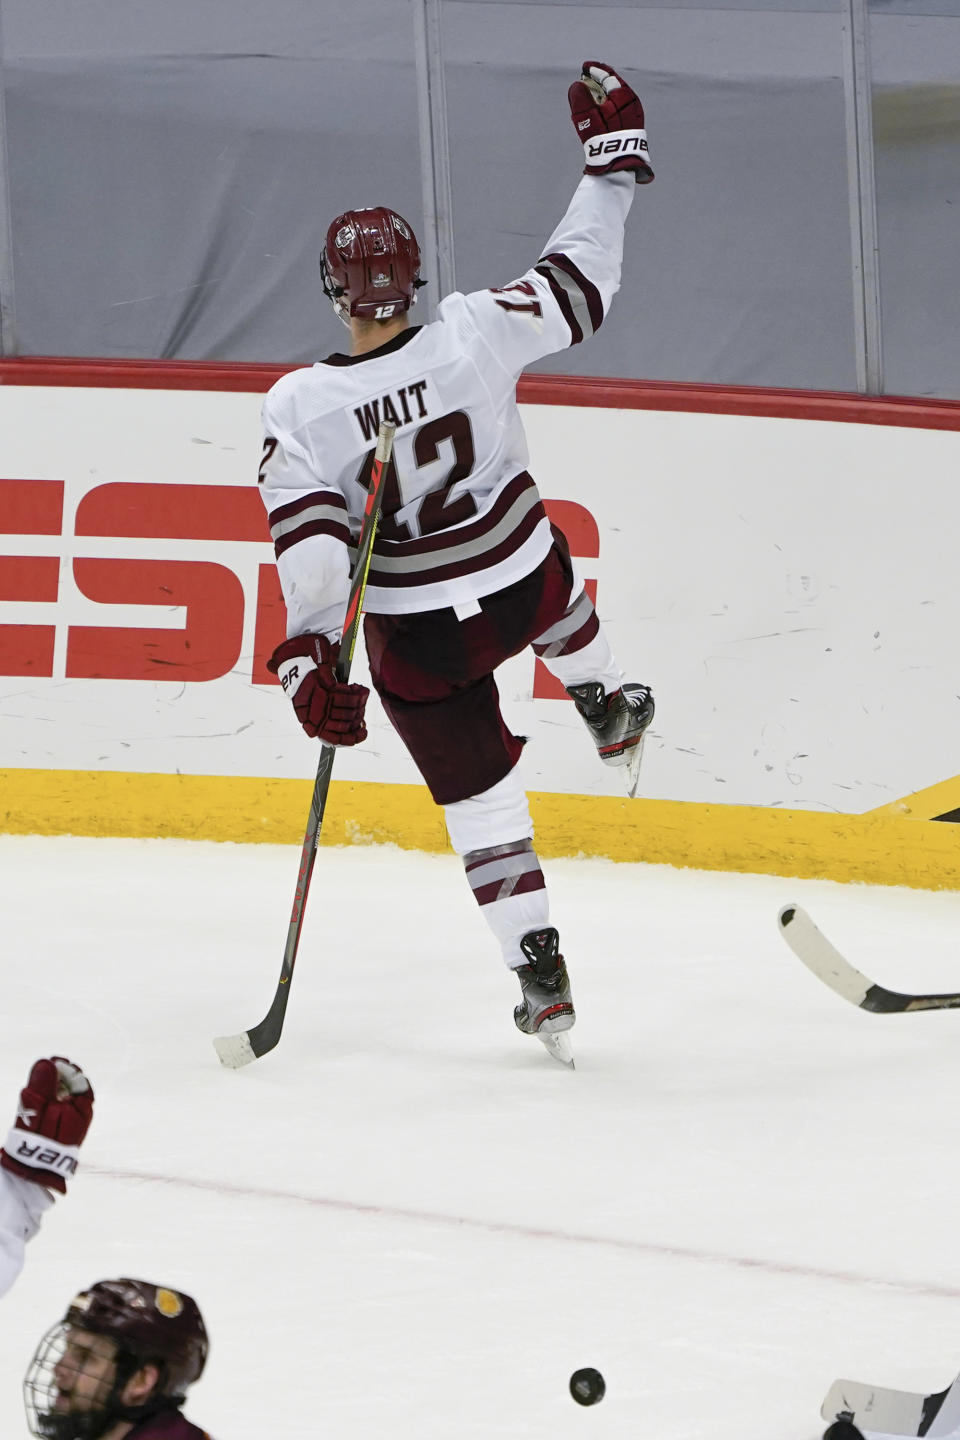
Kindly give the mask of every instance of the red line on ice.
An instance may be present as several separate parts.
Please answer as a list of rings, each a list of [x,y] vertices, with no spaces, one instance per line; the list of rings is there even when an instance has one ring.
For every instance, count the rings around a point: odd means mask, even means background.
[[[113,1180],[146,1182],[251,1199],[290,1202],[344,1213],[403,1220],[414,1223],[466,1228],[490,1234],[501,1234],[556,1243],[583,1245],[659,1258],[669,1258],[855,1286],[865,1286],[953,1300],[960,1299],[960,1286],[921,1280],[894,1279],[794,1262],[731,1254],[692,1247],[593,1234],[388,1205],[319,1196],[253,1185],[115,1169],[85,1164],[83,1173]]]

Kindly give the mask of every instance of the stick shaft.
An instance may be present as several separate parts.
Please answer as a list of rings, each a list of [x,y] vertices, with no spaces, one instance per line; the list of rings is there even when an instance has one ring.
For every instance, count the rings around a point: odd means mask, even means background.
[[[223,1063],[238,1068],[272,1049],[280,1039],[302,928],[303,921],[332,775],[335,747],[322,743],[306,830],[301,851],[300,863],[278,986],[268,1013],[260,1023],[239,1036],[227,1037],[214,1042]],[[336,669],[337,679],[344,684],[348,680],[361,622],[363,602],[392,450],[395,426],[385,422],[380,425],[367,500],[360,527],[356,559],[345,613],[344,626]]]
[[[345,613],[344,626],[336,669],[337,678],[342,684],[348,681],[362,618],[362,608],[383,497],[384,484],[391,457],[395,426],[384,422],[380,427],[367,500],[358,538],[357,556]],[[322,825],[332,772],[335,747],[324,744],[318,766],[302,853],[280,983],[288,983],[295,962],[303,916]]]

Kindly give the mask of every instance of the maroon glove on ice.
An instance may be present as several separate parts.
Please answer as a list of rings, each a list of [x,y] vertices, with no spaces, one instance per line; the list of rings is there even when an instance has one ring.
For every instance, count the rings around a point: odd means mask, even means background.
[[[26,1180],[65,1193],[67,1180],[77,1169],[77,1153],[91,1123],[94,1100],[92,1087],[80,1068],[64,1057],[39,1059],[32,1067],[26,1086],[21,1091],[16,1120],[0,1153],[0,1165]]]
[[[280,679],[286,693],[290,696],[298,719],[308,735],[334,746],[352,746],[360,743],[368,737],[363,714],[370,691],[365,686],[339,682],[335,670],[340,646],[322,634],[308,634],[289,638],[278,646],[266,667]]]
[[[655,176],[650,166],[643,109],[640,100],[630,86],[610,67],[601,62],[584,61],[580,80],[571,85],[568,94],[572,119],[585,151],[585,174],[604,175],[621,171],[634,171],[637,184],[650,183]]]

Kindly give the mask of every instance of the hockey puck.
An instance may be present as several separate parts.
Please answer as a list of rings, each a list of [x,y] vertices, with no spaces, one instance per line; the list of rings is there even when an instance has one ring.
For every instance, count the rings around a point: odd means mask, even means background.
[[[601,1373],[595,1368],[588,1367],[579,1369],[572,1374],[569,1384],[570,1392],[574,1400],[580,1405],[587,1406],[598,1403],[605,1395],[605,1382]]]

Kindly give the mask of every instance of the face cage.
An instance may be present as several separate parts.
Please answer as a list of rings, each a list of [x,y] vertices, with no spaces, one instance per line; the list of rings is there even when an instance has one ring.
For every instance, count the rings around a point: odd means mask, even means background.
[[[118,1366],[115,1370],[114,1377],[103,1398],[103,1404],[99,1408],[76,1413],[57,1413],[55,1406],[59,1390],[54,1369],[64,1358],[71,1326],[65,1321],[61,1321],[47,1332],[41,1340],[24,1378],[23,1393],[28,1426],[31,1434],[41,1440],[97,1440],[118,1418],[112,1402],[116,1400],[125,1383]]]

